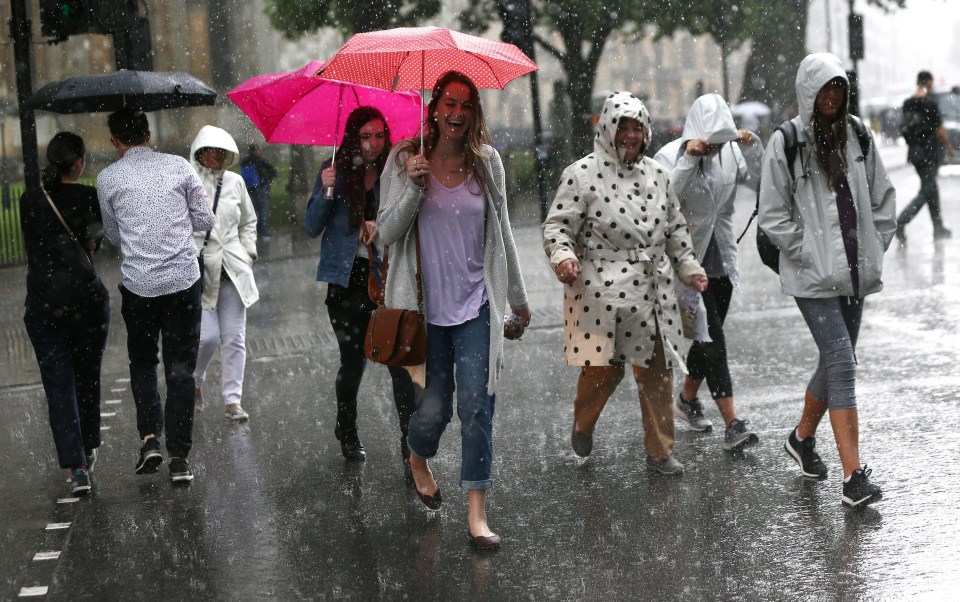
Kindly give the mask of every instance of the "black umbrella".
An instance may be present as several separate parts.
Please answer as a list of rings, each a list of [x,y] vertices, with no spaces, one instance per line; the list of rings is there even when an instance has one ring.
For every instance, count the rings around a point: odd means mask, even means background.
[[[126,107],[147,111],[196,106],[213,105],[217,94],[204,83],[192,75],[182,72],[168,72],[121,70],[115,72],[96,75],[81,75],[50,83],[41,88],[27,99],[24,104],[25,108],[45,110],[63,114],[74,113],[113,111]]]

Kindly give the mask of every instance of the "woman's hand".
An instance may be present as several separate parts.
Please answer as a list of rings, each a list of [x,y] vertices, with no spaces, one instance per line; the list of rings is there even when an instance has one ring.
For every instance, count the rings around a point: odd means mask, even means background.
[[[753,137],[752,133],[748,130],[744,129],[740,129],[738,132],[739,137],[738,142],[743,145],[748,145],[752,143]]]
[[[686,142],[685,153],[691,156],[702,156],[708,153],[709,145],[706,140],[700,139],[691,139]]]
[[[406,170],[409,177],[413,183],[422,188],[426,186],[426,181],[425,176],[430,170],[429,162],[424,155],[418,154],[408,158],[406,162]]]
[[[360,233],[360,243],[365,245],[372,244],[375,239],[377,238],[378,234],[377,224],[375,220],[368,220],[363,222]]]
[[[696,290],[701,293],[705,292],[708,287],[708,280],[707,276],[700,274],[694,274],[690,279],[690,287]]]
[[[577,279],[581,273],[581,269],[579,263],[576,259],[571,258],[560,263],[555,270],[555,273],[559,281],[566,284],[573,284]]]
[[[336,168],[332,166],[325,169],[321,171],[321,179],[324,189],[331,188],[335,186],[336,176]]]
[[[519,317],[520,325],[525,329],[530,323],[532,315],[530,310],[526,309],[518,310],[512,310],[512,314]]]

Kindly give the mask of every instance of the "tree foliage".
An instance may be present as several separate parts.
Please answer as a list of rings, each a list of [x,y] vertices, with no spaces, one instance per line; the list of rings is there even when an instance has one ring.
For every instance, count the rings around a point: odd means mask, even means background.
[[[372,2],[368,0],[266,0],[266,11],[273,27],[289,39],[294,40],[325,27],[336,27],[347,33],[374,31],[393,27],[412,26],[439,13],[442,0],[387,0],[383,2]]]

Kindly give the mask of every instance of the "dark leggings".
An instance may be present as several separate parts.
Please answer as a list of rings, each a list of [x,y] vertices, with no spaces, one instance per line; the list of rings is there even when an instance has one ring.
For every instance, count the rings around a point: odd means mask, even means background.
[[[732,296],[733,286],[728,276],[715,278],[709,278],[708,289],[702,294],[708,322],[708,332],[712,342],[694,341],[688,355],[687,362],[690,378],[697,381],[706,380],[713,400],[734,396],[729,368],[723,326]]]
[[[376,306],[367,294],[367,282],[369,266],[368,259],[357,257],[353,265],[348,286],[344,287],[330,282],[325,302],[333,329],[338,342],[341,361],[335,384],[337,404],[337,424],[343,434],[350,436],[356,433],[357,405],[357,395],[367,362],[363,348],[368,323],[371,315]],[[390,367],[395,406],[399,417],[401,433],[406,435],[409,419],[415,408],[413,384],[410,375],[404,368]]]
[[[856,362],[855,351],[863,310],[863,300],[854,297],[802,298],[797,297],[796,302],[812,334],[819,351],[817,367],[808,385],[808,389],[815,398],[827,404],[830,410],[856,408]]]

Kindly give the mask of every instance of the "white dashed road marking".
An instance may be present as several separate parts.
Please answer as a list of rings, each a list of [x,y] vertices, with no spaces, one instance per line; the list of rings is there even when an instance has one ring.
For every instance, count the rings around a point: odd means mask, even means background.
[[[54,551],[50,552],[39,552],[34,555],[33,561],[54,560],[59,559],[61,552],[59,551]]]
[[[31,587],[22,587],[19,593],[19,597],[32,597],[45,596],[48,591],[48,586],[35,586]]]
[[[45,528],[45,530],[60,530],[69,528],[71,524],[70,522],[65,522],[61,523],[48,523]]]

